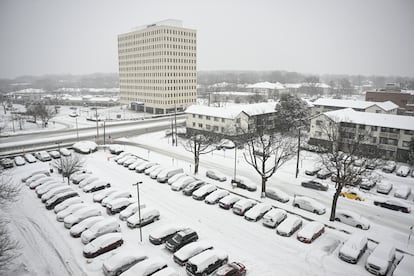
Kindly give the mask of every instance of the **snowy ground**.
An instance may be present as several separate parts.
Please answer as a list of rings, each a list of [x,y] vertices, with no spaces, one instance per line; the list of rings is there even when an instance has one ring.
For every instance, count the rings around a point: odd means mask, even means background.
[[[170,189],[167,184],[160,184],[147,176],[135,173],[113,162],[110,153],[101,150],[87,157],[87,168],[100,178],[111,182],[113,186],[130,191],[136,197],[136,191],[132,184],[142,179],[141,191],[141,199],[146,205],[158,208],[161,214],[160,220],[143,228],[143,242],[139,243],[139,229],[128,229],[125,223],[120,221],[125,244],[114,251],[129,250],[142,250],[150,256],[159,256],[163,258],[182,275],[186,275],[184,269],[173,262],[171,253],[161,246],[155,246],[149,243],[148,236],[151,231],[168,223],[177,222],[195,229],[198,233],[201,240],[209,241],[216,248],[222,249],[229,254],[230,261],[244,262],[251,276],[297,275],[370,275],[363,267],[369,252],[366,252],[357,265],[346,264],[337,257],[340,244],[349,236],[342,231],[327,229],[325,233],[312,244],[304,244],[296,240],[296,234],[288,238],[277,235],[274,230],[263,227],[260,222],[249,222],[229,211],[194,200]],[[16,238],[21,241],[23,255],[17,260],[17,265],[13,275],[102,275],[101,268],[102,261],[111,256],[113,252],[106,253],[89,262],[82,256],[82,244],[79,239],[72,238],[62,224],[56,221],[54,211],[47,211],[33,191],[23,186],[21,199],[8,213],[12,220],[11,229]],[[377,207],[372,204],[372,197],[379,196],[375,192],[365,194],[366,200],[361,202],[340,198],[338,208],[350,209],[365,215],[371,221],[372,227],[367,231],[359,230],[337,222],[329,222],[329,208],[333,190],[332,186],[326,193],[300,187],[300,182],[308,177],[303,173],[306,168],[312,168],[315,158],[313,154],[302,152],[299,179],[294,179],[295,159],[288,163],[269,181],[269,186],[276,186],[290,194],[305,194],[316,198],[327,206],[327,214],[320,216],[292,207],[290,202],[285,204],[269,199],[263,199],[273,205],[312,219],[316,219],[341,230],[352,232],[365,232],[372,240],[390,240],[400,249],[414,253],[414,241],[407,243],[409,225],[414,225],[414,215],[397,212]],[[180,147],[171,147],[171,141],[161,132],[129,139],[141,144],[142,148],[125,146],[126,150],[137,153],[142,157],[165,165],[183,167],[186,172],[192,173],[192,155]],[[201,157],[201,168],[198,177],[204,179],[206,169],[215,168],[228,175],[228,179],[233,175],[234,163],[234,150],[215,152]],[[248,177],[259,184],[259,178],[252,168],[245,164],[238,150],[237,167],[237,174]],[[16,180],[34,170],[41,168],[48,169],[48,164],[39,162],[10,170]],[[414,186],[414,179],[385,174],[383,181],[392,181],[394,186],[405,185]],[[232,191],[260,200],[259,191],[253,193],[238,189],[232,190],[229,180],[223,183],[208,180]],[[85,201],[92,203],[92,195],[79,192]],[[370,250],[375,247],[375,243],[369,243]],[[413,203],[412,195],[407,202]]]

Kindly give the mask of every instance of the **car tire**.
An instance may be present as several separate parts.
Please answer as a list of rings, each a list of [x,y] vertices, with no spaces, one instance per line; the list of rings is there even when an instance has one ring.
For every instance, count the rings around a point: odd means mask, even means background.
[[[356,228],[362,229],[362,226],[358,224],[357,226],[356,224]]]
[[[294,207],[300,208],[299,205],[300,204],[294,204]]]
[[[335,222],[336,221],[340,222],[341,220],[339,218],[335,218]]]

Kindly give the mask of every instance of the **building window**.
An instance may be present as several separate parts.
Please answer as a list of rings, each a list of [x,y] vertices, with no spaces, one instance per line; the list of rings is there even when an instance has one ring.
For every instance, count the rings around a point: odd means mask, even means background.
[[[317,126],[321,126],[323,122],[322,120],[316,120],[316,124]]]
[[[218,117],[214,117],[214,121],[219,121],[219,118]]]
[[[372,137],[371,142],[372,143],[376,144],[377,142],[377,137]]]
[[[240,124],[240,120],[241,122],[240,118],[237,118],[236,121],[237,124]]]
[[[194,114],[192,114],[192,117],[195,118],[197,116]]]
[[[377,131],[378,129],[378,127],[376,126],[371,126],[371,131]]]
[[[405,129],[404,134],[409,135],[414,135],[414,131],[412,130],[406,130]]]
[[[206,129],[209,130],[211,129],[211,126],[207,124],[206,125]]]
[[[212,118],[210,116],[206,116],[206,120],[210,120]]]
[[[202,122],[201,124],[200,122],[198,125],[199,128],[202,128],[203,126]]]
[[[222,117],[221,122],[223,122],[224,124],[225,120],[224,117],[223,119]]]
[[[215,131],[219,131],[219,127],[217,126],[213,126],[213,130]]]
[[[225,132],[225,128],[223,127],[221,127],[221,132],[224,133]]]
[[[359,125],[359,128],[360,130],[364,130],[366,126],[364,125]]]
[[[194,122],[192,124],[194,128],[196,125],[196,123]]]
[[[203,115],[198,115],[199,119],[203,119]]]
[[[409,147],[410,145],[410,141],[403,141],[402,144],[403,147]]]

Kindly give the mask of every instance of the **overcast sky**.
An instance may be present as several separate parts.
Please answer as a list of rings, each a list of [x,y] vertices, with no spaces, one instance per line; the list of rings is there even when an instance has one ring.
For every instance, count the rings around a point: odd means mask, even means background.
[[[80,74],[99,72],[118,72],[117,57],[117,34],[130,31],[134,27],[170,18],[182,20],[185,27],[197,29],[198,38],[198,70],[285,70],[306,73],[316,73],[414,76],[414,0],[291,0],[287,1],[267,0],[198,0],[179,1],[167,0],[124,0],[120,1],[96,0],[0,0],[0,79],[26,75],[59,74],[63,73]]]

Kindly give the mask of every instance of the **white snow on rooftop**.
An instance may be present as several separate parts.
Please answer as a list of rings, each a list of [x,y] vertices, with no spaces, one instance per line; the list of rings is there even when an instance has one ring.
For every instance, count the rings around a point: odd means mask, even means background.
[[[224,107],[212,107],[200,105],[192,105],[186,109],[185,113],[190,114],[194,114],[205,115],[215,117],[233,119],[237,117],[241,112],[244,112],[251,116],[262,114],[275,112],[275,108],[277,103],[273,102],[267,103],[260,103],[244,105],[237,105]]]
[[[414,116],[408,116],[388,114],[379,113],[361,112],[356,111],[350,107],[345,109],[331,111],[324,113],[327,116],[336,122],[349,122],[357,124],[362,124],[372,126],[384,127],[400,129],[409,130],[414,130]]]
[[[247,88],[268,89],[284,89],[285,87],[284,85],[279,82],[274,83],[266,82],[260,82],[258,83],[252,84],[247,86]]]
[[[367,108],[375,105],[381,108],[386,111],[392,110],[398,108],[398,105],[397,105],[390,101],[382,102],[376,102],[357,100],[332,99],[328,98],[320,98],[313,102],[314,107],[318,105],[323,106],[328,106],[337,107],[350,108],[365,109]]]

